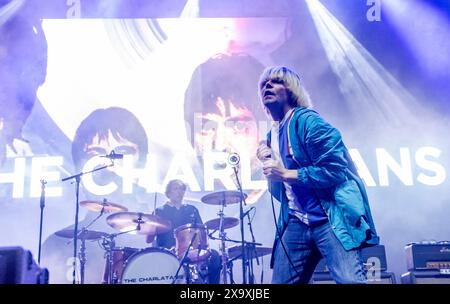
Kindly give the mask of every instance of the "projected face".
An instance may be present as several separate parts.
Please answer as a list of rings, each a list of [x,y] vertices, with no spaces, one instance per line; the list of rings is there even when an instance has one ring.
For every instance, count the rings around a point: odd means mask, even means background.
[[[251,112],[245,107],[236,106],[231,100],[224,101],[221,97],[218,97],[215,104],[216,111],[201,114],[197,114],[197,118],[201,118],[202,124],[201,132],[194,135],[195,146],[198,153],[202,154],[206,152],[227,152],[225,153],[236,152],[242,154],[251,155],[257,148],[258,137],[257,124],[255,119]]]
[[[140,152],[137,144],[130,141],[123,137],[119,134],[113,134],[109,128],[107,137],[102,137],[97,133],[90,144],[87,144],[84,149],[84,151],[89,159],[95,156],[105,155],[110,153],[113,151],[118,154],[133,155],[134,164],[138,162]],[[113,169],[117,170],[120,166],[114,166]],[[120,165],[120,159],[117,163]]]
[[[72,158],[76,168],[81,171],[86,163],[96,156],[109,154],[113,151],[118,154],[131,155],[133,159],[133,164],[135,168],[145,166],[148,149],[148,139],[144,129],[134,114],[124,108],[116,107],[111,107],[104,109],[98,109],[92,112],[82,121],[77,129],[72,145]],[[118,170],[121,168],[122,161],[118,159],[113,171],[119,174]],[[125,158],[123,163],[131,164]]]

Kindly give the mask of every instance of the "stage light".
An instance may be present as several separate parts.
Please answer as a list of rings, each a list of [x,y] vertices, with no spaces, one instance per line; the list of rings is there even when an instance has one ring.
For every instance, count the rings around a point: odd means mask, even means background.
[[[381,126],[390,126],[397,127],[409,123],[414,123],[414,118],[419,119],[412,111],[414,108],[414,113],[421,113],[422,120],[424,111],[415,99],[354,37],[318,0],[306,0],[307,5],[316,27],[319,36],[332,69],[338,78],[340,90],[345,98],[352,115],[368,117]]]
[[[180,18],[198,18],[200,14],[199,1],[200,0],[188,0],[185,5],[181,13]]]
[[[1,6],[0,7],[0,26],[1,26],[8,21],[11,17],[17,13],[25,2],[25,0],[13,0],[8,3],[8,4]]]
[[[447,16],[443,12],[423,1],[413,1],[397,0],[395,1],[386,1],[383,4],[383,10],[389,21],[395,28],[410,49],[417,62],[422,69],[432,75],[439,76],[449,75],[450,63],[448,56],[450,52],[450,40],[448,36],[450,31],[450,23]]]

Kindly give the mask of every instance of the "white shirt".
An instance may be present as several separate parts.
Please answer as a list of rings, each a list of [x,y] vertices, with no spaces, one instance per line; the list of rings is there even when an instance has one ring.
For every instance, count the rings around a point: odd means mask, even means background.
[[[280,165],[284,167],[284,164],[281,157],[280,152],[279,134],[280,130],[280,126],[283,126],[291,116],[291,114],[294,109],[291,109],[286,113],[281,122],[275,121],[273,122],[271,130],[271,136],[270,140],[271,144],[271,148],[273,152],[273,158],[280,163]],[[290,210],[303,222],[308,225],[309,223],[308,217],[306,212],[302,212],[300,205],[297,198],[294,194],[291,186],[288,182],[283,182],[286,190],[286,195],[288,199],[288,205]],[[291,142],[288,135],[288,145],[289,153],[293,155],[292,149]],[[289,131],[289,125],[288,128]]]

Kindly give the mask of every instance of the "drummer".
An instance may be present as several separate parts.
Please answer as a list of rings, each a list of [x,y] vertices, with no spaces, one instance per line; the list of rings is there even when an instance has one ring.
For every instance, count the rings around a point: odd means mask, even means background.
[[[174,235],[174,229],[187,224],[200,225],[204,224],[198,210],[195,206],[183,203],[183,199],[187,188],[186,184],[180,180],[176,179],[169,181],[166,187],[165,194],[169,200],[162,206],[156,209],[156,215],[172,223],[172,230],[166,233],[157,235],[156,240],[156,244],[157,246],[173,250],[176,244],[176,241]],[[208,269],[208,283],[213,284],[219,283],[221,266],[221,260],[217,251],[211,249],[211,254],[207,263]],[[154,236],[150,235],[147,238],[147,242],[150,243],[154,241]]]

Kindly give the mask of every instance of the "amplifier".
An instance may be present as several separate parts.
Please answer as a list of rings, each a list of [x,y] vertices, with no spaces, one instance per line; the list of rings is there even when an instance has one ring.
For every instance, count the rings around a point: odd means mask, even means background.
[[[409,271],[416,270],[420,270],[433,269],[437,270],[442,269],[450,269],[450,242],[444,241],[446,242],[428,243],[414,243],[408,244],[405,248],[406,254],[407,268]]]
[[[361,250],[362,257],[367,270],[376,270],[387,271],[387,263],[385,249],[384,245],[378,245],[376,246],[368,247]],[[316,267],[315,272],[328,272],[329,270],[324,259],[321,259]]]
[[[368,284],[396,284],[396,281],[395,274],[391,272],[380,272],[378,276],[376,278],[372,278],[368,277]],[[313,274],[313,275],[311,283],[314,284],[336,284],[336,283],[331,276],[332,275],[328,272],[317,272]]]
[[[31,252],[20,247],[4,247],[0,249],[0,284],[48,284],[48,279],[49,277],[47,269],[42,269],[34,262]]]
[[[444,269],[439,270],[431,270],[411,271],[406,273],[401,276],[401,280],[402,284],[450,284],[450,270]]]

